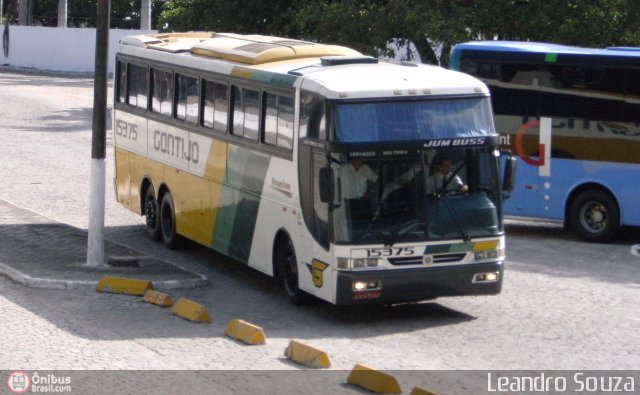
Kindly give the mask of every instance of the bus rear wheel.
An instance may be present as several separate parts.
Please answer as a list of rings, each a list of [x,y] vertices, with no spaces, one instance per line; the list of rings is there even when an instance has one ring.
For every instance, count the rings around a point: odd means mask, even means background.
[[[277,246],[275,254],[275,258],[277,270],[277,276],[281,283],[288,298],[292,304],[297,305],[305,304],[309,299],[309,295],[299,288],[299,277],[297,261],[294,248],[292,243],[288,238],[284,241],[281,241]]]
[[[587,190],[579,195],[572,203],[570,209],[570,223],[571,227],[580,237],[589,242],[606,242],[611,240],[616,234],[619,228],[620,218],[619,210],[615,201],[608,193],[600,190]]]
[[[166,192],[162,197],[160,207],[160,227],[163,241],[169,249],[177,249],[182,238],[176,233],[176,220],[174,203],[170,192]]]
[[[145,195],[144,206],[144,211],[146,219],[146,227],[147,233],[152,240],[156,241],[160,241],[162,237],[160,226],[160,221],[158,215],[158,204],[153,187],[149,186],[146,191]]]

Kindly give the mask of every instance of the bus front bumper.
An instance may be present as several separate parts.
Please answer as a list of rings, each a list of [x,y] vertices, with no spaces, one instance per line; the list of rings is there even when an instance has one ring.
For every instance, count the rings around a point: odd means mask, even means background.
[[[336,301],[336,305],[347,305],[371,303],[413,302],[447,296],[478,295],[493,295],[501,293],[504,265],[502,261],[467,265],[397,270],[384,270],[353,272],[338,272]]]

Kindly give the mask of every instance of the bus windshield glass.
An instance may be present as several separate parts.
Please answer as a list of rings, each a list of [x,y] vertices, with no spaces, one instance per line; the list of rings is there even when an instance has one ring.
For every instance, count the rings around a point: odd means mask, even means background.
[[[493,135],[494,131],[490,100],[487,96],[486,97],[451,98],[434,100],[400,100],[373,102],[336,102],[335,107],[335,140],[343,142],[366,142],[407,141],[448,138],[452,136],[463,137],[476,137]]]
[[[473,237],[486,237],[500,235],[503,228],[499,220],[501,199],[498,172],[498,152],[493,145],[474,146],[430,148],[408,152],[398,152],[387,156],[363,157],[354,152],[334,154],[332,159],[338,192],[333,207],[333,232],[335,242],[360,244],[379,243],[390,244],[431,240],[461,239],[468,240]]]

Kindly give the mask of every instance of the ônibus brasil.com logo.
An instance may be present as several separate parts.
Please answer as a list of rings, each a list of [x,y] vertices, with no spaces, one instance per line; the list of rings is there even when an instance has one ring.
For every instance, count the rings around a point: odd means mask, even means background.
[[[14,371],[9,374],[7,381],[7,386],[10,391],[17,394],[21,394],[25,393],[29,390],[31,385],[31,381],[30,377],[26,372],[22,371]]]

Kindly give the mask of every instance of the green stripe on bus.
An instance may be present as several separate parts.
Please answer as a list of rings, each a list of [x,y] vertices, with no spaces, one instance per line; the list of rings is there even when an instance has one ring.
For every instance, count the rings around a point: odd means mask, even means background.
[[[246,67],[234,67],[230,75],[267,83],[283,87],[292,87],[296,81],[297,77],[290,75],[285,75],[262,70],[257,70]]]
[[[239,147],[232,147],[229,152],[227,171],[225,177],[225,186],[222,192],[214,232],[215,236],[211,247],[244,262],[248,261],[253,241],[261,195],[270,161],[270,156]]]
[[[553,63],[557,62],[558,54],[556,53],[546,53],[545,56],[545,62],[552,63]]]
[[[453,244],[449,244],[433,245],[427,246],[425,250],[425,254],[437,254],[450,253],[467,252],[472,251],[474,247],[474,243],[457,243]]]

